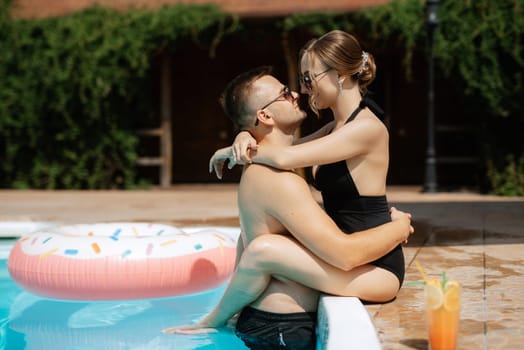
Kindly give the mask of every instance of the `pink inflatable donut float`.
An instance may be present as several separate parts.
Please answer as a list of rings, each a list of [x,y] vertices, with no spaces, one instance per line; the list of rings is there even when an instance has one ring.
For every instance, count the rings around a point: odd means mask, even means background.
[[[20,238],[11,250],[8,261],[8,270],[14,281],[30,292],[46,297],[70,300],[118,300],[165,297],[194,293],[217,287],[226,281],[234,269],[236,254],[236,239],[214,228],[189,233],[168,225],[140,223],[106,223],[64,226],[38,231]]]

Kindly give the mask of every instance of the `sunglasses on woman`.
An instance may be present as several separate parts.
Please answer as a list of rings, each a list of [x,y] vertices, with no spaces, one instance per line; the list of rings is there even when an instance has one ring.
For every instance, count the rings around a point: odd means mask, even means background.
[[[333,68],[328,68],[328,69],[322,72],[315,74],[311,76],[309,71],[304,72],[303,76],[299,79],[301,85],[305,87],[308,91],[312,89],[312,82],[322,75],[330,71]]]

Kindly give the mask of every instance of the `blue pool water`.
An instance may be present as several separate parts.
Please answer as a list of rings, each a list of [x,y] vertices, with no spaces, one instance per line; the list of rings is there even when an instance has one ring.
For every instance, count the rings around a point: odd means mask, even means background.
[[[162,329],[173,326],[192,323],[207,314],[218,301],[224,290],[225,285],[203,293],[170,298],[108,302],[76,302],[46,299],[26,292],[16,285],[10,277],[7,268],[7,254],[14,241],[10,240],[0,240],[0,350],[42,349],[65,350],[132,350],[141,349],[145,350],[198,349],[228,350],[247,349],[239,338],[235,336],[231,328],[223,328],[217,333],[197,335],[172,335],[160,333]]]

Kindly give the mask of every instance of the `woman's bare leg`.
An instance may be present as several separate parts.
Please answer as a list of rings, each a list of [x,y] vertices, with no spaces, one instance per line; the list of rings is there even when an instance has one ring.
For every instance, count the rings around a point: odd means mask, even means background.
[[[219,327],[224,325],[231,317],[253,302],[264,292],[271,280],[272,276],[281,280],[291,280],[317,290],[334,295],[345,296],[355,296],[367,301],[380,302],[385,302],[394,298],[399,288],[399,280],[390,272],[371,265],[363,265],[348,271],[341,270],[325,262],[316,256],[292,237],[273,234],[267,234],[255,238],[246,248],[223,296],[219,303],[212,312],[197,324],[191,326],[175,327],[164,331],[170,333],[190,333],[194,330]]]
[[[348,271],[341,270],[325,262],[316,256],[290,236],[276,235],[263,235],[252,241],[246,249],[249,253],[243,256],[243,260],[239,265],[239,272],[246,266],[252,271],[258,271],[258,276],[272,275],[279,279],[289,279],[306,286],[330,294],[344,296],[355,296],[367,301],[384,302],[391,300],[395,297],[400,287],[398,279],[393,273],[369,264],[363,265]]]

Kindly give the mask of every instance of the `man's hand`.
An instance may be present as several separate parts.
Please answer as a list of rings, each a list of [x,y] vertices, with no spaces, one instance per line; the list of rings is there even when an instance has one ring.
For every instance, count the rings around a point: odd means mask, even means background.
[[[405,238],[403,242],[404,244],[408,243],[409,234],[410,235],[414,233],[414,229],[412,225],[411,224],[411,220],[412,216],[410,213],[406,213],[399,210],[394,207],[393,206],[390,210],[390,214],[391,218],[392,221],[403,220],[406,224],[406,234]]]
[[[216,151],[209,161],[209,173],[212,173],[214,171],[218,179],[222,179],[223,169],[225,162],[228,161],[228,169],[233,168],[236,164],[233,157],[232,147],[226,147]]]
[[[252,137],[250,133],[246,131],[241,131],[236,137],[232,146],[223,148],[216,151],[209,161],[209,173],[214,171],[218,179],[222,179],[224,165],[228,160],[228,169],[232,169],[236,165],[243,165],[252,163],[252,152],[256,152],[258,146],[256,140]]]
[[[194,324],[196,325],[185,325],[172,327],[162,330],[163,333],[170,334],[188,334],[186,335],[196,334],[215,333],[219,331],[215,328],[205,327],[205,326],[198,324]]]

